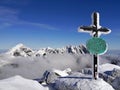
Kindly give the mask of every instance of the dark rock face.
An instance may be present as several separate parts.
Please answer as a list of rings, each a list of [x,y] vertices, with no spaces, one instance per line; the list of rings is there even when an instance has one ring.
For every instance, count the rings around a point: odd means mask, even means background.
[[[13,53],[13,56],[21,56],[20,52],[17,52],[17,51]]]

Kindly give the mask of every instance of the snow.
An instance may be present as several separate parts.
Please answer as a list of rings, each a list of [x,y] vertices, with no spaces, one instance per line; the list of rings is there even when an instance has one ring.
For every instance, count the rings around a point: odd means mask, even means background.
[[[69,75],[65,72],[69,72],[71,70],[69,69],[62,71],[57,69],[53,69],[53,72],[60,74],[63,77],[59,77],[55,78],[54,83],[55,81],[54,88],[56,88],[58,90],[109,90],[107,89],[111,90],[115,90],[110,85],[101,79],[95,80],[91,79],[92,75],[86,75],[76,72],[78,73],[73,72],[72,75]],[[43,87],[43,86],[36,82],[37,84],[34,85],[33,83],[30,83],[34,81],[32,80],[25,79],[20,76],[16,76],[8,79],[0,80],[0,90],[34,90],[32,89],[38,90],[39,87],[39,90],[50,90],[46,87]],[[11,68],[9,67],[12,67],[8,65],[9,70],[13,70],[11,71],[17,70],[15,71],[23,73],[25,76],[31,76],[35,77],[34,74],[35,74],[39,75],[39,73],[34,73],[35,71],[35,70],[31,68],[31,75],[30,72],[29,74],[27,70],[29,70],[28,68],[28,64],[32,61],[29,61],[29,63],[25,64],[27,68],[23,67],[23,69]],[[116,67],[118,68],[120,68],[115,65],[109,64],[104,64],[100,66],[101,68],[102,66],[101,71],[104,72],[107,70],[111,70]],[[120,85],[117,83],[117,85],[115,80],[113,84],[116,89]],[[7,71],[7,72],[3,74],[3,76],[1,73],[0,75],[2,75],[1,77],[3,77],[4,74],[6,78],[7,73],[8,74],[13,74],[11,73]],[[38,68],[40,67],[38,64],[36,68],[37,72],[41,72],[41,67],[40,70]],[[21,61],[18,63],[25,63],[27,62]],[[5,69],[2,69],[0,68],[2,72],[3,73]],[[33,61],[30,66],[33,64],[34,65]],[[34,68],[36,67],[34,66],[33,66]],[[53,79],[53,77],[50,78]],[[16,59],[15,61],[17,61]],[[21,65],[23,64],[19,64]],[[37,77],[39,77],[38,75]],[[35,81],[33,82],[35,83]],[[116,81],[118,82],[120,81]],[[26,84],[27,82],[27,86]],[[52,88],[51,90],[53,90]],[[111,68],[108,68],[109,67]],[[105,68],[107,69],[104,69]]]
[[[12,58],[11,56],[13,55],[8,55],[4,54],[0,55],[0,79],[3,79],[8,78],[15,75],[20,75],[26,78],[33,79],[42,77],[43,73],[47,70],[50,70],[56,68],[54,69],[65,70],[67,68],[71,68],[73,72],[74,71],[80,71],[85,68],[88,67],[90,68],[92,65],[92,57],[88,54],[83,55],[79,54],[80,55],[76,54],[71,54],[65,53],[67,54],[49,54],[45,57],[25,57],[19,56],[21,57],[16,57]],[[107,61],[107,60],[100,58],[100,62],[102,62],[106,63]]]
[[[41,49],[35,52],[35,56],[44,56],[42,55],[46,54],[45,49]]]
[[[54,49],[49,47],[45,48],[42,48],[38,50],[33,50],[28,47],[27,47],[24,45],[20,43],[21,44],[18,44],[7,52],[6,54],[11,55],[16,57],[19,56],[26,57],[31,56],[35,56],[33,57],[38,56],[44,56],[48,54],[61,54],[65,53],[80,54],[84,54],[89,53],[85,46],[84,45],[76,46],[70,46],[72,45],[68,46],[67,46],[63,48]]]
[[[81,73],[82,69],[88,68],[90,69],[92,65],[92,56],[83,52],[87,52],[85,47],[81,45],[82,46],[68,46],[64,48],[55,49],[49,48],[45,48],[35,51],[27,47],[22,44],[20,44],[16,46],[9,50],[9,54],[7,51],[7,54],[0,54],[0,79],[4,79],[5,80],[0,80],[0,90],[8,90],[8,87],[10,87],[10,90],[33,90],[34,86],[40,89],[39,90],[48,90],[48,88],[46,87],[44,87],[38,83],[36,82],[37,84],[33,86],[31,85],[31,81],[34,82],[36,81],[30,80],[28,79],[38,79],[42,78],[43,73],[47,70],[47,71],[52,70],[52,72],[57,73],[56,75],[59,75],[55,78],[52,77],[54,77],[54,73],[53,75],[51,74],[48,81],[49,81],[50,85],[53,80],[55,84],[55,88],[57,88],[57,90],[97,90],[109,90],[107,89],[113,90],[113,88],[107,83],[101,79],[96,80],[92,80],[91,77],[93,75],[89,76],[88,76],[86,71],[86,75],[79,73],[73,73],[76,72],[80,71]],[[108,61],[107,59],[109,58],[100,57],[99,59],[101,66],[100,64],[99,71],[103,74],[109,74],[104,72],[111,72],[115,69],[113,68],[119,69],[114,73],[118,75],[117,71],[120,70],[120,67],[112,64],[109,64],[111,59],[110,57]],[[119,78],[120,77],[109,76],[113,78],[109,80],[113,80],[109,83],[117,90],[119,90],[120,86],[120,80]],[[18,57],[16,56],[12,57],[14,52],[16,52],[16,51],[21,53],[19,54],[22,55]],[[73,74],[69,76],[69,75],[70,69],[64,70],[67,68],[71,68],[72,72],[70,74],[72,73]],[[42,56],[38,57],[34,56],[37,54],[39,54]],[[31,51],[31,53],[26,53],[27,51]],[[46,55],[44,58],[43,54],[46,53]],[[3,83],[7,84],[6,85],[6,88],[5,86]],[[22,84],[23,81],[25,81],[26,82]],[[19,76],[14,76],[16,75],[21,75]],[[26,85],[26,84],[27,83],[29,84]],[[26,86],[25,86],[24,86],[25,83]],[[29,85],[28,87],[27,85],[30,84]],[[21,87],[21,88],[19,87],[20,85]],[[8,78],[11,77],[13,78]],[[37,90],[38,90],[38,89],[34,89]]]
[[[106,71],[113,71],[114,67],[115,68],[120,70],[120,67],[119,66],[108,63],[102,65],[100,65],[99,70],[101,73],[102,73]]]
[[[71,69],[69,68],[66,69],[62,71],[57,69],[49,70],[51,71],[46,70],[44,73],[42,78],[41,79],[37,79],[37,81],[39,81],[42,85],[46,85],[49,84],[54,83],[57,78],[60,77],[68,76],[71,72]]]
[[[72,70],[69,68],[63,71],[55,69],[52,71],[54,72],[61,76],[68,76],[69,74],[68,75],[67,71],[70,72]]]
[[[120,66],[115,65],[107,63],[106,64],[100,65],[100,72],[105,81],[111,84],[115,89],[116,90],[120,90]]]
[[[48,87],[44,87],[41,85],[36,81],[31,80],[23,78],[24,77],[19,76],[15,76],[7,79],[1,80],[0,81],[0,90],[49,90]]]
[[[55,85],[47,86],[43,86],[39,83],[36,81],[28,79],[22,78],[24,77],[18,76],[19,75],[6,79],[0,80],[0,90],[114,90],[111,85],[110,85],[101,79],[95,80],[90,77],[91,76],[85,75],[77,72],[75,73],[74,73],[71,75],[65,77],[61,77],[57,78],[54,84]],[[63,75],[65,74],[60,73]]]
[[[108,84],[108,83],[101,79],[95,80],[90,77],[91,76],[86,76],[80,73],[75,73],[77,74],[74,73],[73,75],[66,77],[62,77],[57,80],[56,80],[55,84],[55,88],[58,90],[114,90],[111,85]]]
[[[9,50],[6,54],[9,54],[13,56],[22,56],[27,57],[25,56],[30,56],[34,53],[33,50],[25,46],[21,43],[19,44],[18,44],[14,47]]]
[[[120,90],[120,77],[117,77],[113,80],[112,85],[115,89],[116,90]]]

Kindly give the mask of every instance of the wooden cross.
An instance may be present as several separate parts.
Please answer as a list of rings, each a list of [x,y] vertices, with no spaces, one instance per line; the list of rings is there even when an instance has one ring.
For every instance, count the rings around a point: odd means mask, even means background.
[[[98,37],[102,34],[108,34],[112,31],[110,29],[100,26],[99,21],[99,13],[98,12],[94,12],[92,15],[92,25],[88,26],[81,26],[78,28],[78,32],[85,32],[92,33],[90,34],[94,37]],[[99,58],[97,54],[94,54],[93,57],[93,78],[96,79],[98,78],[98,73],[99,75],[98,71],[99,62],[98,64],[99,61]]]

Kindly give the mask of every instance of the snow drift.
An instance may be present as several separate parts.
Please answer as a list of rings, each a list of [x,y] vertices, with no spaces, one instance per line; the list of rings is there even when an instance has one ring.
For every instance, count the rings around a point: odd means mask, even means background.
[[[111,85],[110,85],[103,80],[101,79],[95,80],[90,78],[92,77],[88,76],[87,76],[80,73],[73,73],[75,74],[66,77],[62,77],[57,80],[56,80],[55,84],[55,88],[58,90],[114,90]]]
[[[48,87],[44,87],[41,85],[36,81],[31,80],[23,78],[24,77],[19,76],[15,76],[7,79],[1,80],[0,81],[0,90],[49,90]]]

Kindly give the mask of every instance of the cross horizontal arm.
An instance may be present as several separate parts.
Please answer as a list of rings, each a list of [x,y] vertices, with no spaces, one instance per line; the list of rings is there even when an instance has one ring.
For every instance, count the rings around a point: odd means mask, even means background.
[[[109,29],[104,27],[100,27],[102,28],[98,29],[98,31],[105,34],[108,34],[112,31]]]
[[[92,31],[93,29],[93,27],[91,26],[81,26],[80,29],[82,29],[86,31]]]
[[[82,26],[78,28],[78,32],[92,32],[93,31],[93,27],[91,26]]]

